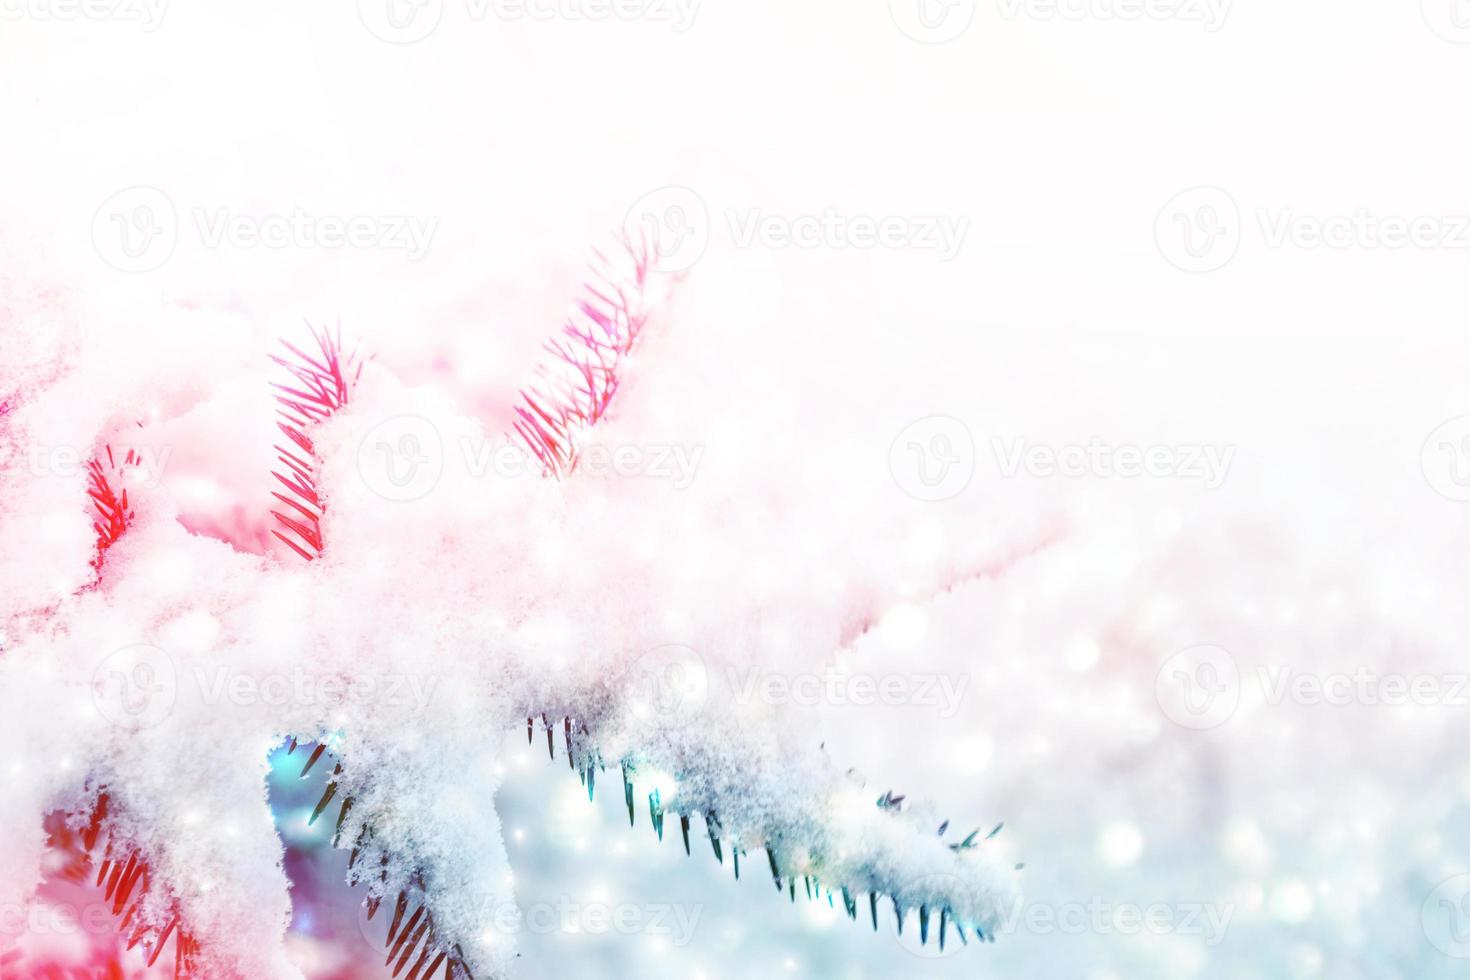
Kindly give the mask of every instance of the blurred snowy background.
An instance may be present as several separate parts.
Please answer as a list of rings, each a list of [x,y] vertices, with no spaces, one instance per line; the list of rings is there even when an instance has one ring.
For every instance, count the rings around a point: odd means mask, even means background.
[[[1464,594],[1470,523],[1470,342],[1463,293],[1470,253],[1469,135],[1457,110],[1470,77],[1470,14],[1450,0],[1273,4],[1201,0],[654,2],[223,4],[6,0],[0,30],[3,276],[26,314],[105,348],[137,324],[169,319],[192,344],[245,335],[261,350],[306,319],[342,324],[406,381],[448,375],[469,409],[502,415],[576,287],[588,249],[631,221],[687,233],[683,283],[629,383],[644,433],[702,452],[695,480],[786,479],[817,514],[855,488],[825,477],[822,458],[843,454],[842,477],[890,499],[879,519],[907,529],[894,563],[920,570],[940,561],[954,512],[1006,542],[1018,527],[1054,528],[1043,548],[877,628],[837,661],[848,680],[813,688],[811,734],[872,786],[930,799],[955,821],[1005,819],[1004,847],[1025,865],[1023,903],[994,946],[923,948],[883,910],[878,935],[826,906],[776,895],[756,854],[739,882],[707,853],[628,826],[615,785],[592,805],[563,766],[512,732],[500,803],[523,911],[553,910],[517,930],[527,976],[1134,978],[1417,978],[1461,975],[1470,952],[1470,766],[1459,749],[1470,708]],[[351,895],[328,884],[342,863],[300,819],[317,794],[291,780],[272,789],[295,891],[292,949],[308,977],[373,976]],[[189,509],[188,447],[178,447],[171,488]],[[269,440],[269,391],[241,397]],[[892,684],[893,697],[854,696],[853,675]],[[815,678],[833,651],[804,651]]]

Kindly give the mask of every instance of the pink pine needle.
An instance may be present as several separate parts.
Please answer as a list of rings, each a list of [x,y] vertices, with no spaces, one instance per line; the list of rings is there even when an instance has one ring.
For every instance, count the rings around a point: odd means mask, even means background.
[[[318,330],[308,325],[317,346],[316,354],[309,354],[284,339],[280,341],[291,357],[272,355],[271,360],[285,369],[292,378],[291,384],[273,383],[278,403],[278,427],[288,439],[288,444],[274,446],[280,467],[272,473],[289,493],[273,492],[273,496],[286,507],[271,512],[285,531],[273,530],[272,534],[308,562],[320,556],[323,549],[320,527],[323,505],[316,489],[312,442],[306,432],[312,425],[328,418],[347,402],[351,385],[360,376],[361,366],[354,355],[342,355],[341,331]]]
[[[648,244],[621,238],[616,263],[598,251],[591,265],[592,276],[560,333],[544,346],[554,359],[538,367],[539,380],[521,391],[522,404],[516,407],[515,430],[530,451],[539,459],[548,475],[559,477],[574,470],[577,460],[576,437],[579,431],[595,424],[604,416],[619,386],[619,374],[650,316],[647,288],[653,257]]]

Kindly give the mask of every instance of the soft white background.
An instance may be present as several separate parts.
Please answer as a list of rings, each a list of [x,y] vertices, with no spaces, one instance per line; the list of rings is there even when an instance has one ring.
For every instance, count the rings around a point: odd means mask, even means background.
[[[686,32],[660,20],[472,18],[462,0],[445,0],[439,29],[412,45],[384,43],[350,4],[175,2],[152,31],[115,19],[62,19],[40,0],[6,2],[0,29],[0,195],[7,278],[55,284],[85,331],[113,331],[171,308],[246,318],[262,338],[337,318],[409,379],[446,360],[486,412],[502,412],[576,286],[581,262],[647,193],[671,184],[691,189],[709,210],[709,247],[683,283],[635,385],[672,407],[664,439],[706,445],[701,479],[720,480],[758,462],[829,495],[843,492],[804,470],[811,446],[853,445],[849,469],[890,484],[888,444],[913,421],[937,414],[961,419],[975,443],[975,480],[955,499],[924,505],[893,489],[893,512],[920,529],[944,526],[947,508],[985,513],[997,532],[1055,510],[1071,530],[1060,546],[994,583],[965,587],[931,608],[918,644],[874,637],[855,652],[869,671],[935,669],[972,678],[961,713],[825,705],[812,726],[840,764],[860,767],[875,785],[935,799],[959,826],[1005,818],[1029,899],[1043,903],[1230,904],[1235,918],[1220,946],[1197,935],[1015,934],[942,960],[919,960],[891,937],[791,908],[772,893],[758,854],[740,887],[716,878],[712,859],[622,828],[616,791],[577,817],[563,767],[512,773],[505,792],[508,843],[528,901],[605,887],[620,901],[702,903],[701,926],[687,947],[660,950],[648,937],[525,937],[527,975],[950,977],[1431,977],[1463,968],[1430,945],[1420,907],[1438,881],[1470,870],[1463,834],[1470,770],[1454,751],[1467,708],[1243,706],[1231,722],[1203,734],[1174,726],[1153,700],[1158,667],[1177,649],[1220,643],[1252,677],[1257,664],[1441,674],[1463,668],[1466,507],[1434,489],[1453,484],[1449,456],[1420,452],[1437,426],[1470,412],[1465,298],[1470,232],[1454,248],[1271,247],[1258,212],[1453,218],[1470,213],[1465,177],[1470,31],[1445,28],[1450,1],[1233,3],[1217,31],[1178,16],[1118,20],[1100,0],[1073,18],[981,1],[966,32],[942,46],[907,37],[884,2],[705,1]],[[412,263],[396,250],[204,247],[189,215],[197,208],[267,216],[301,207],[320,215],[409,214],[438,220],[428,255]],[[1003,478],[990,451],[992,437],[1060,447],[1096,436],[1111,444],[1234,446],[1226,483],[1206,493],[1195,479]],[[736,247],[727,209],[797,217],[831,209],[850,215],[964,215],[970,233],[952,262],[926,250]],[[94,216],[114,194],[140,185],[163,191],[182,217],[177,248],[156,270],[118,271],[93,236]],[[1204,184],[1225,190],[1238,209],[1235,258],[1211,272],[1181,272],[1155,230],[1175,195]],[[556,820],[602,820],[585,853],[550,842]]]

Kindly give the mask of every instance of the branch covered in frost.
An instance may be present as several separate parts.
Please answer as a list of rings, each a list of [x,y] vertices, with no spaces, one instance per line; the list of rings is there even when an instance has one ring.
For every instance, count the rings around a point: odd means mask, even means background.
[[[88,494],[92,501],[95,513],[93,527],[96,533],[96,553],[92,561],[94,569],[100,570],[106,552],[125,532],[133,515],[129,505],[127,490],[122,485],[121,469],[115,461],[111,445],[104,448],[106,463],[105,467],[101,459],[95,458],[88,463]],[[124,458],[123,466],[130,466],[139,462],[136,454],[130,450]]]
[[[493,761],[506,727],[528,717],[594,794],[598,783],[621,783],[631,821],[642,811],[659,837],[674,827],[691,853],[698,835],[738,873],[755,859],[787,897],[823,898],[876,921],[880,897],[940,940],[992,937],[1015,873],[980,830],[956,840],[937,815],[861,785],[828,760],[803,716],[748,706],[712,682],[690,711],[646,699],[642,676],[624,677],[623,650],[645,650],[660,640],[659,612],[696,613],[686,637],[728,663],[759,656],[764,636],[793,635],[801,649],[832,651],[854,640],[899,596],[924,595],[888,572],[887,555],[853,556],[850,580],[802,592],[788,570],[703,546],[708,534],[729,532],[733,509],[723,495],[693,495],[674,513],[669,488],[570,481],[557,493],[543,479],[486,481],[443,452],[432,499],[387,506],[361,474],[354,451],[383,417],[412,414],[431,427],[438,448],[480,445],[485,430],[438,385],[404,386],[385,369],[361,373],[336,332],[312,331],[315,343],[273,358],[290,379],[278,384],[277,537],[307,562],[274,562],[189,533],[176,519],[165,487],[122,487],[109,455],[90,470],[95,539],[70,504],[71,555],[107,552],[107,589],[79,589],[37,629],[18,621],[19,641],[0,658],[1,685],[66,708],[20,734],[38,748],[65,744],[81,765],[27,774],[16,795],[88,826],[93,814],[81,787],[107,785],[111,811],[81,855],[123,918],[128,940],[158,950],[170,937],[200,975],[291,975],[279,938],[287,922],[286,882],[259,777],[271,746],[290,736],[304,773],[328,776],[312,821],[327,821],[384,936],[383,963],[399,975],[503,976],[513,957],[513,943],[487,929],[487,917],[513,893],[495,815]],[[649,249],[629,244],[612,260],[599,255],[595,281],[549,350],[553,358],[523,395],[514,430],[552,478],[576,475],[578,439],[606,417],[652,309]],[[232,681],[303,676],[340,683],[439,676],[445,689],[421,702],[333,704],[311,697],[231,702]],[[784,505],[754,496],[735,518],[749,539]],[[979,568],[957,553],[943,582],[961,581]],[[229,848],[200,826],[215,818],[233,822]],[[102,421],[138,407],[105,404],[92,417]],[[99,423],[77,430],[100,445]]]
[[[292,383],[272,383],[277,392],[279,430],[290,440],[288,446],[276,445],[277,460],[283,468],[272,471],[275,477],[289,493],[273,492],[273,496],[290,510],[271,512],[286,532],[274,530],[273,535],[308,562],[320,556],[323,546],[320,528],[323,506],[316,484],[313,444],[306,430],[328,418],[347,403],[351,384],[360,374],[361,366],[354,354],[343,354],[340,325],[335,332],[308,326],[317,345],[317,353],[308,354],[282,338],[281,342],[291,357],[272,355],[271,359],[291,375]]]
[[[576,440],[579,431],[595,424],[604,416],[620,384],[620,372],[652,313],[648,290],[653,252],[647,242],[634,243],[624,238],[611,259],[598,250],[591,265],[592,274],[559,336],[544,344],[552,359],[538,368],[538,380],[522,390],[514,429],[550,476],[561,477],[575,468],[577,456]]]
[[[592,797],[599,778],[621,784],[631,826],[642,811],[662,841],[666,822],[677,821],[683,847],[691,851],[690,832],[707,837],[713,856],[723,864],[727,853],[738,878],[742,856],[761,849],[776,889],[813,899],[838,896],[850,918],[857,918],[859,895],[867,894],[868,915],[876,929],[880,897],[890,902],[901,933],[907,912],[917,911],[921,941],[928,942],[932,916],[942,946],[951,927],[963,942],[967,932],[991,942],[1016,889],[1014,868],[988,843],[1001,830],[999,824],[987,834],[977,828],[958,840],[946,837],[951,822],[888,791],[877,797],[853,772],[842,776],[823,750],[791,737],[781,716],[750,716],[697,661],[651,665],[656,676],[684,670],[686,700],[667,686],[647,698],[647,672],[629,684],[610,684],[602,693],[527,719],[528,740],[540,729],[554,758],[557,742]]]

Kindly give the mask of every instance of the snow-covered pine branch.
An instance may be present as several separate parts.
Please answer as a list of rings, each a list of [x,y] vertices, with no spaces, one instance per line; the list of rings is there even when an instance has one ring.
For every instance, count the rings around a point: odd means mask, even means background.
[[[591,794],[606,784],[658,830],[755,874],[763,865],[789,897],[808,894],[875,917],[880,897],[930,941],[988,937],[1013,888],[1014,868],[982,831],[946,833],[943,816],[847,776],[847,762],[829,760],[805,712],[739,697],[728,684],[733,666],[775,668],[795,650],[821,661],[855,641],[892,601],[917,602],[985,569],[985,548],[930,567],[927,582],[895,568],[889,550],[846,551],[841,582],[811,572],[850,532],[841,511],[799,529],[828,528],[828,539],[804,541],[800,560],[771,561],[796,528],[780,495],[738,500],[642,480],[600,481],[575,465],[591,436],[627,443],[640,437],[607,409],[650,312],[651,267],[634,247],[621,286],[593,285],[555,352],[570,381],[557,388],[543,373],[534,390],[541,424],[498,439],[435,383],[408,386],[372,360],[349,368],[336,335],[293,353],[286,433],[291,462],[277,513],[301,557],[253,554],[187,531],[167,488],[150,479],[88,490],[86,475],[53,474],[16,494],[6,520],[61,529],[51,549],[24,557],[38,578],[7,611],[0,665],[0,714],[18,720],[14,741],[18,765],[0,810],[11,837],[0,873],[1,902],[29,902],[45,859],[44,815],[64,811],[123,920],[125,939],[157,954],[170,938],[184,970],[200,976],[295,976],[282,942],[289,906],[280,845],[263,789],[267,756],[289,738],[330,771],[331,790],[317,810],[352,857],[352,875],[394,932],[386,957],[403,974],[441,968],[489,978],[510,971],[514,943],[486,930],[486,914],[514,897],[493,803],[503,734],[531,720],[555,739]],[[125,426],[142,461],[162,438],[189,432],[235,454],[247,422],[214,409],[200,377],[217,355],[206,346],[167,365],[141,361],[125,386],[107,358],[89,357],[26,393],[5,416],[10,439],[106,446]],[[365,468],[384,424],[414,424],[433,492],[398,500]],[[669,703],[669,645],[693,652],[698,697]],[[521,454],[527,465],[512,476],[488,480],[468,448]],[[768,544],[765,555],[714,545],[724,534]],[[305,685],[283,699],[260,694],[274,681]],[[124,533],[111,533],[111,514],[128,514]],[[142,426],[138,419],[138,389],[150,393]],[[105,536],[106,563],[91,568]]]

